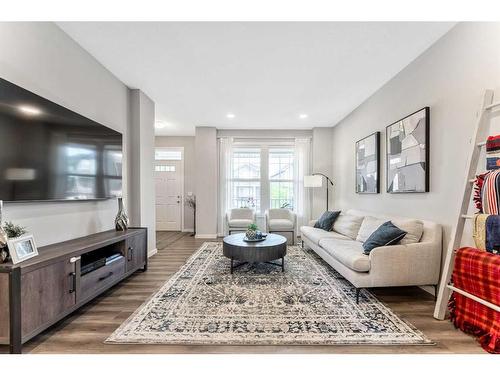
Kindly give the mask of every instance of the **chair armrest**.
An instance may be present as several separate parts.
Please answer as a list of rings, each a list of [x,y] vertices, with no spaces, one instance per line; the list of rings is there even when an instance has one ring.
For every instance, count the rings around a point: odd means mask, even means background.
[[[400,245],[384,246],[373,249],[369,254],[370,264],[370,271],[376,283],[384,285],[433,285],[438,283],[441,263],[441,245],[433,242],[424,242],[405,245]]]

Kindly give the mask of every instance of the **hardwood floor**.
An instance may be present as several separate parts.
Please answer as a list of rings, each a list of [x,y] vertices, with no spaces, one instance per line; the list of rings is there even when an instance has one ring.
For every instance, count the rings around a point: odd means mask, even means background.
[[[150,258],[149,269],[146,273],[138,272],[54,326],[24,345],[23,353],[143,353],[198,353],[485,353],[473,338],[455,329],[449,321],[439,321],[432,318],[434,298],[419,288],[381,288],[373,291],[381,301],[385,303],[401,317],[415,326],[438,344],[434,346],[215,346],[191,345],[187,346],[173,345],[104,344],[103,341],[173,274],[183,265],[188,258],[205,240],[194,239],[185,233],[175,232],[158,232],[157,237],[158,253]],[[8,347],[2,346],[0,352],[6,353]]]

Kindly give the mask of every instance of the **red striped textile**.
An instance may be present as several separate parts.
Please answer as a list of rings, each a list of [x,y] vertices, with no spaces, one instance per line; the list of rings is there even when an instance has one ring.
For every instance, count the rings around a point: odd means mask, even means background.
[[[452,279],[454,286],[471,294],[496,305],[500,305],[500,256],[469,247],[465,247],[457,250]],[[500,313],[458,293],[453,292],[449,304],[451,319],[455,326],[463,331],[477,336],[482,348],[491,353],[500,353]]]
[[[499,214],[500,192],[500,170],[494,170],[486,175],[482,189],[482,208],[484,213],[497,215]]]

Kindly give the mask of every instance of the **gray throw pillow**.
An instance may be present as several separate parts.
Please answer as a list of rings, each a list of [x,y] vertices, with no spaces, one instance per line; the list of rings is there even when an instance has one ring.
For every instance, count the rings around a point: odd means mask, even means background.
[[[314,225],[315,228],[324,229],[322,230],[328,231],[332,231],[332,228],[333,224],[340,214],[340,211],[327,211],[322,214],[322,215]]]
[[[383,224],[374,232],[373,232],[363,244],[364,254],[368,255],[374,248],[384,246],[394,245],[398,243],[407,233],[394,225],[389,221]]]

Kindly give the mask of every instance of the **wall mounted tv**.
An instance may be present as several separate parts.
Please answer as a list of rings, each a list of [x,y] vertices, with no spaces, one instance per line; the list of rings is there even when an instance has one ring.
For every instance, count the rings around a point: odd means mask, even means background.
[[[8,202],[86,200],[105,199],[122,194],[122,134],[28,91],[0,78],[0,200]]]

